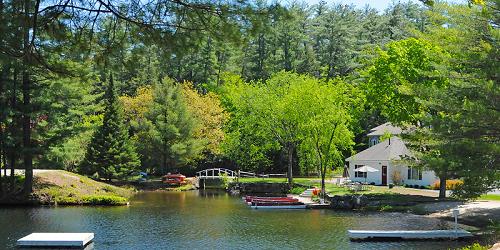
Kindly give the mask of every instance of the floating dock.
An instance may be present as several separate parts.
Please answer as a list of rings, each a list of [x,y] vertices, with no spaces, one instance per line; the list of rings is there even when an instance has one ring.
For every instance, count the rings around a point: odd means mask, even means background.
[[[29,235],[22,238],[17,241],[17,246],[22,247],[68,247],[83,248],[92,241],[93,241],[94,235],[93,233],[33,233]]]
[[[467,237],[471,237],[473,235],[469,232],[464,230],[429,230],[407,231],[398,231],[368,230],[348,230],[349,238],[352,240],[367,240],[371,239],[375,240],[380,239],[406,239],[410,240],[429,239],[455,239]]]

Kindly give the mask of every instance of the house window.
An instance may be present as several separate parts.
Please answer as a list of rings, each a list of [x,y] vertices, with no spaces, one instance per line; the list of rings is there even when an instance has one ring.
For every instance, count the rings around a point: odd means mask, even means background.
[[[368,173],[364,172],[355,171],[355,176],[357,178],[367,178],[367,174]],[[364,165],[355,165],[355,170],[358,168],[362,167]]]
[[[373,146],[379,143],[379,138],[377,137],[371,137],[369,142],[369,146]]]
[[[408,167],[408,180],[422,180],[422,171],[416,168]]]

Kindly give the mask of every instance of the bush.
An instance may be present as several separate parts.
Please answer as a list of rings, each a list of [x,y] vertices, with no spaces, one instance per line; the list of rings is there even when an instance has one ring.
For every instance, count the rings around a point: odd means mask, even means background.
[[[405,184],[404,187],[407,188],[411,188],[411,185]]]
[[[375,185],[375,182],[371,182],[370,185]]]
[[[392,179],[394,184],[397,185],[401,185],[403,181],[403,176],[402,176],[400,171],[394,171],[392,174]]]
[[[82,200],[84,204],[91,205],[123,205],[127,204],[127,199],[122,197],[109,195],[91,195],[87,196],[84,196]]]
[[[292,187],[294,188],[290,189],[289,193],[294,194],[301,194],[308,188],[302,187]]]
[[[461,248],[461,250],[487,250],[491,248],[488,246],[483,246],[478,243],[475,243],[472,245]]]
[[[55,200],[58,205],[72,205],[81,203],[74,197],[72,196],[68,196],[66,197],[57,197],[56,200]]]
[[[394,184],[392,183],[389,184],[389,189],[392,189],[394,186]]]
[[[446,189],[449,190],[454,190],[458,188],[459,186],[463,184],[463,181],[459,180],[447,180],[446,183]],[[440,186],[440,181],[435,181],[431,186],[431,188],[435,190],[439,190]]]
[[[106,185],[102,187],[102,190],[106,192],[114,192],[115,190],[115,188],[111,186]]]
[[[380,209],[380,211],[392,211],[393,209],[394,208],[390,205],[383,205]]]

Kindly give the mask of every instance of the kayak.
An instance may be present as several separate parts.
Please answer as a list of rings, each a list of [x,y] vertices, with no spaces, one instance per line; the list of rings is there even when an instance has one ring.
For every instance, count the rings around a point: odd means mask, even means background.
[[[303,205],[303,203],[302,202],[294,201],[281,201],[277,202],[269,201],[258,201],[256,202],[251,202],[251,205],[254,206],[279,206],[296,205]]]
[[[283,200],[284,201],[293,200],[296,198],[290,197],[265,197],[251,196],[247,196],[246,198],[245,196],[245,201],[248,202],[252,202],[254,200],[263,200],[268,201],[266,200],[273,201],[279,201]]]
[[[270,206],[251,206],[251,208],[256,209],[306,209],[306,205],[302,204],[304,205],[288,205]]]

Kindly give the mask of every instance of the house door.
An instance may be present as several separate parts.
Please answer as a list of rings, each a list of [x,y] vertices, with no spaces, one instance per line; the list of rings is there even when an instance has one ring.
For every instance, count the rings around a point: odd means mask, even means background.
[[[382,185],[387,185],[387,166],[382,166]]]

